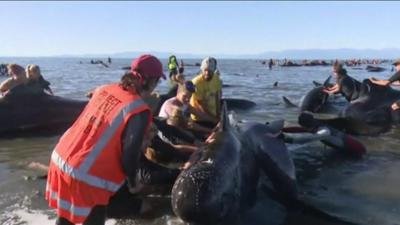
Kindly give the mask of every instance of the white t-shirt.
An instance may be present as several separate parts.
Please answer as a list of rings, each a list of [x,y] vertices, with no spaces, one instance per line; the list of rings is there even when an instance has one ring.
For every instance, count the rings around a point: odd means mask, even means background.
[[[169,118],[174,115],[173,114],[174,110],[178,108],[179,109],[185,114],[183,115],[188,115],[188,106],[187,104],[183,104],[176,99],[176,97],[173,97],[165,101],[161,107],[160,111],[158,116],[164,118]]]

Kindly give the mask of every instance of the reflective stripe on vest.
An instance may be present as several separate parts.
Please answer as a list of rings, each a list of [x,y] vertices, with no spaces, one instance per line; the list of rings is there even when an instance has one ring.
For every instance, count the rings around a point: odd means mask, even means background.
[[[57,149],[54,149],[51,157],[52,161],[61,171],[77,180],[90,185],[107,190],[112,192],[116,192],[120,187],[124,183],[117,183],[89,174],[88,172],[104,148],[124,121],[124,117],[137,108],[141,107],[145,104],[142,99],[138,99],[124,107],[119,113],[113,120],[108,128],[104,131],[97,144],[96,143],[89,153],[87,157],[79,167],[75,168],[64,161],[61,157],[57,152]]]
[[[115,192],[119,189],[122,184],[118,184],[114,182],[106,180],[102,178],[88,174],[87,171],[84,171],[79,168],[74,168],[63,160],[59,154],[58,154],[56,149],[52,152],[51,158],[53,163],[64,173],[75,179],[92,186],[108,190],[108,191]]]
[[[49,190],[49,184],[47,184],[46,191],[47,192],[49,192],[49,195],[50,199],[57,201],[57,203],[58,207],[67,211],[74,215],[78,216],[82,216],[86,217],[88,216],[92,209],[87,207],[79,207],[74,205],[70,202],[65,200],[60,199],[57,193],[51,190]]]
[[[111,123],[109,127],[104,131],[102,135],[99,139],[98,143],[96,143],[84,161],[80,166],[79,169],[83,171],[88,172],[91,167],[106,145],[114,135],[117,129],[120,127],[124,120],[125,116],[131,112],[131,111],[143,106],[145,103],[142,99],[138,99],[124,107],[114,119]]]

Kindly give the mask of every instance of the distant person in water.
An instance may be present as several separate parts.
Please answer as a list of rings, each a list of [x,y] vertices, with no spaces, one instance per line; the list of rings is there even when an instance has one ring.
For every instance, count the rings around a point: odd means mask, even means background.
[[[392,75],[389,79],[385,80],[379,80],[375,78],[372,77],[368,79],[372,82],[372,83],[383,86],[387,86],[391,84],[398,85],[400,85],[400,59],[398,59],[391,65],[395,66],[396,72],[396,73]],[[391,107],[393,110],[397,110],[400,109],[400,101],[397,101],[393,103]]]
[[[23,67],[17,64],[10,64],[6,67],[10,77],[2,82],[0,85],[0,91],[3,96],[7,94],[9,91],[17,86],[26,84],[28,81],[25,71]]]
[[[39,66],[31,64],[28,64],[26,68],[26,76],[27,74],[28,83],[27,84],[31,87],[36,89],[40,92],[44,91],[46,93],[52,95],[54,95],[50,87],[50,82],[44,79],[41,73],[40,68]]]
[[[273,61],[271,58],[268,63],[269,70],[270,68],[271,70],[273,65]]]
[[[181,63],[182,64],[178,65],[177,59],[175,55],[171,55],[169,58],[168,66],[170,82],[169,81],[170,87],[170,88],[167,94],[168,98],[174,97],[177,94],[178,84],[183,84],[185,80],[183,75],[184,69],[183,61],[181,59]]]
[[[168,67],[170,80],[171,79],[173,78],[171,77],[178,74],[178,64],[177,59],[175,55],[171,55],[169,58]]]
[[[108,58],[108,64],[111,64],[112,62],[111,58],[109,56]]]
[[[214,74],[217,70],[217,62],[215,58],[211,57],[206,57],[202,62],[200,68],[202,73],[191,80],[196,87],[196,92],[192,96],[190,100],[190,105],[197,110],[206,114],[215,120],[218,120],[220,113],[221,100],[222,90],[222,82],[219,76]],[[204,121],[196,115],[192,114],[191,116],[192,120],[208,127],[214,127],[216,123],[211,123]]]
[[[346,69],[344,69],[342,64],[337,63],[333,67],[333,71],[334,77],[336,80],[336,84],[331,87],[325,88],[323,91],[329,94],[334,94],[341,93],[346,99],[346,100],[350,102],[355,100],[359,97],[360,97],[365,88],[363,84],[360,82],[349,76]]]
[[[7,64],[0,64],[0,75],[2,76],[6,76],[8,73],[7,68]]]

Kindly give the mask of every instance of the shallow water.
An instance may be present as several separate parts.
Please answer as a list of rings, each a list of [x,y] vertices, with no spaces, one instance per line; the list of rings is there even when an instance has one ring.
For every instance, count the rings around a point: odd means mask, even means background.
[[[360,224],[400,224],[400,177],[397,173],[400,169],[400,151],[399,146],[400,129],[396,128],[389,133],[375,137],[359,137],[368,149],[368,154],[362,159],[357,160],[346,157],[318,143],[288,146],[295,161],[300,190],[305,200],[311,204],[325,211],[342,218]],[[284,68],[275,67],[271,70],[256,60],[220,60],[218,63],[224,83],[233,85],[223,90],[223,96],[249,99],[257,103],[256,108],[246,112],[236,112],[239,118],[245,120],[254,120],[262,122],[285,118],[287,126],[295,124],[298,113],[296,108],[286,108],[282,101],[282,95],[296,102],[313,86],[312,80],[323,82],[327,76],[331,74],[331,67],[306,67]],[[54,210],[48,209],[43,197],[45,184],[44,180],[27,180],[25,176],[40,175],[40,171],[32,171],[26,167],[32,161],[48,164],[51,152],[59,137],[0,139],[0,224],[54,224]],[[0,63],[16,62],[24,65],[31,63],[40,65],[45,78],[51,82],[51,86],[56,95],[77,99],[84,99],[87,92],[99,85],[118,81],[123,72],[121,68],[130,64],[130,59],[114,59],[110,68],[89,64],[89,59],[39,58],[0,58]],[[241,218],[238,224],[340,224],[304,214],[288,214],[280,205],[261,194],[256,207]],[[161,215],[151,219],[141,219],[134,221],[121,221],[117,223],[130,224],[183,224],[168,210],[168,198],[162,202],[166,207],[161,209]],[[361,79],[371,76],[382,78],[390,76],[390,65],[382,65],[389,70],[379,73],[369,73],[365,70],[348,69],[350,76]],[[199,67],[188,67],[184,70],[188,79],[198,73]],[[167,82],[163,81],[158,90],[164,93],[167,89]],[[187,63],[193,64],[201,60],[183,60]],[[278,87],[272,86],[278,80]],[[113,225],[116,221],[109,221]]]

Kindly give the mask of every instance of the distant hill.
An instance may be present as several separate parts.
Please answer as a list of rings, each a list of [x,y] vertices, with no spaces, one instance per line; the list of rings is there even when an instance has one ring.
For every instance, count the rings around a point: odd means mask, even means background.
[[[217,58],[236,59],[262,59],[277,58],[282,59],[286,58],[291,59],[337,59],[369,58],[392,59],[400,58],[400,49],[396,48],[378,49],[357,49],[344,48],[340,49],[314,49],[273,51],[264,52],[257,54],[209,54]],[[109,56],[113,58],[133,58],[142,54],[147,53],[152,54],[160,58],[167,58],[173,54],[180,58],[188,59],[193,58],[199,59],[210,55],[204,54],[174,53],[172,52],[160,52],[152,51],[148,52],[130,51],[126,52],[121,52],[110,54],[96,54],[74,55],[63,55],[57,57],[74,57],[97,58],[105,58]]]
[[[338,58],[342,59],[363,58],[378,58],[383,59],[381,58],[387,59],[400,58],[400,49],[395,48],[381,49],[354,49],[344,48],[342,49],[318,49],[296,50],[288,50],[272,52],[265,52],[257,55],[257,58],[280,58],[303,59],[307,58],[310,59],[334,59]]]

